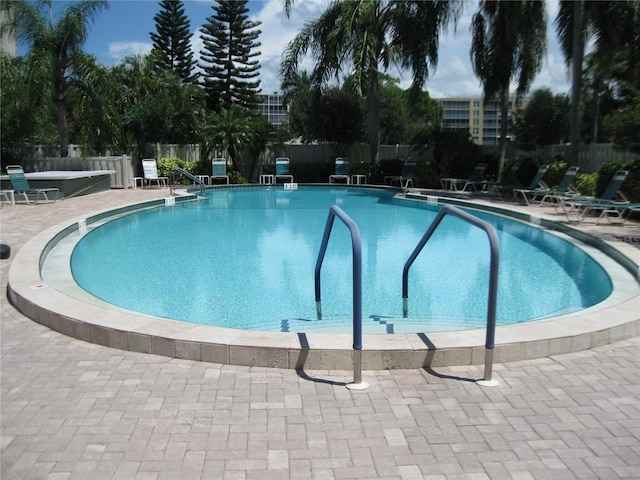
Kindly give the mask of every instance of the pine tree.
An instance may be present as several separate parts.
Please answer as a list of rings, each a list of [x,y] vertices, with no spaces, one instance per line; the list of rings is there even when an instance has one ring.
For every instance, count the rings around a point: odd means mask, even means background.
[[[182,0],[162,0],[159,4],[161,9],[154,17],[157,33],[150,32],[150,36],[153,42],[152,54],[154,55],[156,68],[166,69],[174,72],[179,76],[183,83],[196,83],[198,75],[194,73],[194,68],[197,62],[193,58],[190,43],[190,22],[185,15],[184,6]]]
[[[233,104],[248,109],[253,109],[256,102],[256,95],[259,91],[260,80],[256,78],[259,74],[260,65],[256,57],[261,53],[256,50],[261,44],[257,39],[261,32],[257,27],[262,23],[248,20],[247,0],[217,0],[217,4],[212,7],[215,13],[207,19],[201,30],[204,48],[201,52],[201,65],[203,72],[203,84],[207,93],[207,105],[215,111],[230,108]]]

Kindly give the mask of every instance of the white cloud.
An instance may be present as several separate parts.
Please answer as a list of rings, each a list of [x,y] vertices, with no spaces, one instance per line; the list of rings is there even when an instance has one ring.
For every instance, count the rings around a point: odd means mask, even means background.
[[[262,9],[252,19],[261,21],[261,69],[260,74],[262,91],[266,92],[279,91],[280,84],[279,71],[282,55],[288,43],[293,39],[305,22],[317,19],[327,7],[328,2],[320,0],[297,0],[293,2],[290,19],[284,13],[283,0],[266,0]],[[471,17],[475,13],[476,5],[469,3],[461,16],[455,29],[451,27],[441,34],[437,68],[431,72],[424,86],[432,98],[455,97],[479,97],[482,93],[482,86],[472,70],[470,55],[471,35],[470,31]],[[553,21],[557,15],[558,7],[558,0],[551,0],[548,4],[549,25],[548,30],[548,54],[541,71],[531,88],[549,87],[554,93],[565,93],[570,89],[563,58],[557,43]],[[411,85],[412,76],[410,71],[400,72],[393,67],[388,73],[393,76],[401,79],[400,85],[405,89]],[[308,55],[302,63],[301,68],[309,70],[313,69],[313,59]]]
[[[259,38],[261,54],[260,58],[261,66],[260,75],[262,91],[268,93],[280,90],[280,81],[279,71],[283,53],[288,45],[295,37],[303,26],[305,22],[317,19],[326,8],[328,4],[324,1],[304,0],[296,0],[292,5],[290,17],[286,17],[282,0],[266,0],[261,10],[251,19],[262,22],[260,26],[261,34]],[[301,66],[306,69],[311,69],[313,65],[311,59],[306,59]]]
[[[111,58],[117,61],[121,60],[125,57],[135,55],[144,55],[150,52],[153,46],[151,42],[110,42],[108,45],[108,53]]]

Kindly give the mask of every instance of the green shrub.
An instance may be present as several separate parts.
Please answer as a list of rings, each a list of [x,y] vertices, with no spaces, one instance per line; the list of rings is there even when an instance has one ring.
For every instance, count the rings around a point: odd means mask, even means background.
[[[565,174],[568,168],[568,164],[564,160],[555,158],[548,163],[548,169],[544,177],[544,181],[550,188],[554,188],[558,186]]]
[[[598,173],[580,173],[577,174],[573,183],[573,187],[574,187],[579,191],[581,195],[588,196],[595,196],[597,185],[598,177]]]
[[[169,177],[172,170],[176,168],[180,168],[194,175],[197,175],[197,167],[198,163],[193,161],[185,161],[177,157],[173,158],[160,158],[157,162],[159,176]],[[182,175],[174,175],[174,181],[180,184],[191,184],[190,180]]]
[[[235,184],[244,184],[248,183],[247,179],[240,173],[238,171],[232,170],[231,171],[227,171],[227,176],[228,174],[230,183]]]
[[[184,168],[185,161],[181,159],[176,157],[177,158],[160,158],[157,162],[158,171],[158,175],[161,176],[168,177],[172,169],[177,168]]]

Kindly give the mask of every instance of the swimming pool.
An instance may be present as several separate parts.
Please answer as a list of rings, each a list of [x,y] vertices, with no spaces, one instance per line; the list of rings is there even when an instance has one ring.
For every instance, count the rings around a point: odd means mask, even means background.
[[[348,332],[351,328],[351,247],[347,230],[336,223],[323,268],[323,320],[316,320],[313,281],[315,263],[329,207],[336,204],[355,220],[361,231],[363,246],[363,332],[368,333],[432,332],[483,328],[486,322],[486,295],[488,279],[488,243],[484,233],[455,218],[446,218],[411,269],[411,316],[402,319],[401,277],[403,265],[441,206],[400,198],[388,190],[316,187],[288,190],[278,187],[207,190],[207,199],[141,211],[109,221],[91,230],[76,244],[71,261],[73,275],[78,284],[93,295],[122,308],[186,322],[242,329],[288,332]],[[581,249],[554,235],[512,219],[481,212],[472,212],[497,228],[501,251],[497,320],[499,326],[525,322],[578,311],[603,301],[611,293],[611,281],[603,268]]]

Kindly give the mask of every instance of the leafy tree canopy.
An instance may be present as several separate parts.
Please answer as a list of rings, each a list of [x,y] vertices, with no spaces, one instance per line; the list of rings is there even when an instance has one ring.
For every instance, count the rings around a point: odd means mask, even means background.
[[[525,109],[521,112],[516,120],[516,138],[518,143],[526,147],[532,147],[564,143],[568,142],[569,130],[569,121],[570,101],[566,95],[555,95],[547,88],[534,91]]]

